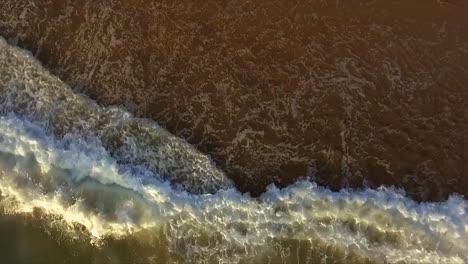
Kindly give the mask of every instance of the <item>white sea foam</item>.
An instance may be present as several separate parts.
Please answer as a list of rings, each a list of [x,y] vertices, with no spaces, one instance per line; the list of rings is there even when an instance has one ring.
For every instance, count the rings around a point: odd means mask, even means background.
[[[112,155],[120,163],[129,163],[143,165],[159,176],[169,179],[174,183],[194,193],[214,192],[220,189],[232,187],[232,183],[221,170],[217,169],[208,156],[204,155],[184,141],[174,136],[150,120],[137,118],[120,108],[116,107],[100,107],[95,102],[73,92],[66,84],[50,74],[33,58],[31,54],[8,45],[4,40],[0,38],[0,113],[15,112],[44,123],[45,127],[56,135],[63,135],[69,133],[98,140]]]
[[[221,191],[215,194],[195,195],[172,188],[168,183],[155,180],[149,171],[138,169],[140,174],[134,175],[130,166],[120,167],[102,146],[88,144],[83,139],[68,137],[61,141],[47,135],[40,126],[12,115],[0,117],[0,161],[1,167],[0,190],[5,201],[12,201],[9,208],[11,213],[27,213],[39,208],[50,214],[59,215],[69,223],[77,222],[83,225],[97,238],[107,235],[121,236],[158,227],[166,229],[167,240],[174,251],[183,244],[185,257],[199,257],[216,256],[226,262],[235,262],[252,254],[260,255],[274,245],[276,240],[311,241],[311,247],[332,247],[337,251],[342,250],[344,255],[353,254],[379,262],[385,260],[391,262],[403,261],[426,263],[462,263],[468,251],[468,227],[467,202],[460,197],[452,196],[447,202],[418,204],[392,189],[368,190],[359,191],[345,190],[335,193],[306,181],[299,182],[281,191],[273,187],[256,200],[233,189]],[[214,244],[203,247],[203,236]]]
[[[38,208],[46,214],[60,216],[63,221],[62,229],[74,232],[73,224],[84,225],[96,242],[107,236],[123,238],[127,236],[161,231],[171,257],[198,263],[263,263],[267,262],[328,263],[437,263],[464,263],[468,257],[468,202],[455,194],[442,203],[416,203],[395,189],[331,191],[308,181],[302,181],[280,190],[272,186],[258,199],[236,191],[222,173],[212,165],[208,158],[148,120],[137,119],[119,109],[103,108],[71,91],[67,86],[48,73],[26,53],[9,46],[0,39],[0,180],[1,206],[11,214],[32,214]],[[186,192],[168,182],[174,180],[193,193]],[[151,243],[143,239],[142,243]]]

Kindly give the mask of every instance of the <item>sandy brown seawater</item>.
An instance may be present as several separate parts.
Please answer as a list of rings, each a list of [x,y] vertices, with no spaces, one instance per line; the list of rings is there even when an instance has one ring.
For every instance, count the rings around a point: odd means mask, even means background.
[[[122,104],[139,116],[152,118],[175,134],[186,139],[211,157],[237,184],[240,190],[261,193],[266,185],[273,182],[284,186],[303,176],[315,176],[317,181],[332,188],[389,185],[403,187],[416,199],[441,199],[453,192],[468,194],[468,34],[468,1],[461,0],[441,1],[422,0],[406,1],[361,0],[351,1],[286,0],[228,1],[210,0],[150,1],[126,1],[2,0],[0,4],[0,34],[22,47],[29,49],[51,70],[74,88],[103,104]]]

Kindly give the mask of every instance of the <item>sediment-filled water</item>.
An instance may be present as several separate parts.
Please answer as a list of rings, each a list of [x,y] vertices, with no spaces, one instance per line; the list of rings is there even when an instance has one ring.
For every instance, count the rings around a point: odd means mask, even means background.
[[[209,158],[184,141],[172,135],[152,120],[137,118],[122,108],[100,106],[83,95],[74,93],[71,88],[44,68],[27,52],[10,45],[1,38],[0,43],[0,253],[1,263],[466,263],[468,259],[468,203],[461,195],[453,194],[446,201],[418,203],[406,196],[403,190],[393,188],[365,189],[344,189],[335,193],[306,178],[282,189],[271,186],[258,198],[239,192],[231,181]]]
[[[167,0],[1,0],[0,5],[0,32],[10,43],[30,50],[51,72],[69,85],[74,91],[84,93],[101,105],[122,105],[134,115],[153,119],[173,134],[186,140],[213,160],[241,191],[260,195],[271,182],[283,187],[305,177],[313,177],[318,184],[334,189],[388,186],[394,185],[405,189],[408,195],[420,201],[446,200],[454,191],[468,196],[467,163],[468,103],[468,4],[466,0],[228,0],[180,0],[176,2]]]

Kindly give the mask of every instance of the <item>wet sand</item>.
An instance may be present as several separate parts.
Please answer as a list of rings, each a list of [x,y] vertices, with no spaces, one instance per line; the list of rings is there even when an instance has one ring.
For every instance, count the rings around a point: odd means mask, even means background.
[[[319,183],[332,188],[389,185],[403,187],[414,198],[424,200],[439,200],[454,192],[468,194],[468,53],[468,2],[463,0],[441,1],[300,1],[196,1],[192,0],[172,1],[51,1],[5,0],[0,2],[0,33],[13,43],[31,50],[47,67],[77,90],[105,105],[122,104],[139,116],[152,118],[178,136],[184,138],[211,157],[236,183],[240,190],[258,194],[271,182],[284,186],[302,177],[313,176]]]

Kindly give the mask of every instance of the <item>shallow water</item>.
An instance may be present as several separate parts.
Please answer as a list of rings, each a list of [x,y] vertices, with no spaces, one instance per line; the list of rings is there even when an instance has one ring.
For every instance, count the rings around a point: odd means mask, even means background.
[[[331,191],[308,180],[299,181],[281,190],[273,186],[257,198],[236,190],[229,179],[209,159],[184,141],[170,134],[151,120],[139,119],[119,108],[105,108],[78,94],[44,68],[29,54],[0,40],[0,113],[0,206],[2,210],[0,218],[0,250],[5,261],[16,263],[205,263],[465,263],[468,257],[468,202],[461,196],[454,194],[446,201],[438,203],[418,203],[405,196],[402,191],[391,188]]]
[[[259,195],[270,182],[285,186],[305,176],[314,177],[317,182],[337,190],[344,187],[377,187],[383,184],[402,187],[417,200],[444,200],[453,192],[468,194],[467,170],[468,96],[466,85],[468,79],[468,5],[466,0],[363,0],[341,1],[307,0],[240,0],[232,1],[204,0],[155,1],[151,0],[111,0],[104,2],[89,0],[2,0],[0,4],[0,33],[12,43],[30,49],[51,71],[71,86],[74,91],[83,92],[101,104],[122,105],[139,116],[153,119],[176,135],[189,141],[199,150],[213,158],[216,163],[242,191],[251,191]]]

